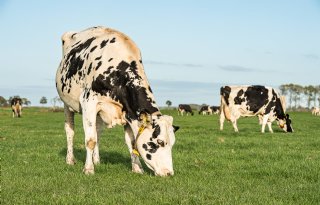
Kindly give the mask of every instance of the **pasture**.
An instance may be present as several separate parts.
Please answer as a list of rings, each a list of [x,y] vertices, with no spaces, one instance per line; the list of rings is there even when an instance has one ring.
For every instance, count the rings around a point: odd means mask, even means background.
[[[60,112],[53,113],[44,108],[24,108],[21,118],[12,118],[11,109],[0,108],[1,174],[1,204],[287,204],[320,204],[320,117],[313,116],[309,113],[290,113],[293,122],[294,134],[283,133],[273,122],[274,133],[260,133],[260,126],[257,118],[241,118],[238,122],[239,133],[234,133],[231,123],[225,123],[225,130],[220,132],[218,122],[218,115],[204,116],[196,114],[192,116],[178,116],[176,111],[162,111],[166,114],[171,114],[174,118],[174,124],[180,126],[180,130],[176,134],[176,143],[173,149],[173,155],[175,176],[166,178],[156,177],[145,165],[145,173],[142,175],[131,173],[130,155],[124,142],[124,133],[122,127],[105,130],[100,141],[101,164],[95,167],[95,175],[87,176],[82,173],[85,157],[84,136],[80,114],[76,116],[75,156],[77,161],[75,166],[70,166],[65,163],[66,150],[66,139],[64,129],[64,114]]]

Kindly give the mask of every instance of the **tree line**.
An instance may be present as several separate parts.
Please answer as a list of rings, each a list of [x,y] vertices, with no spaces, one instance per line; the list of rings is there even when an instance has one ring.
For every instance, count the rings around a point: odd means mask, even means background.
[[[6,107],[11,105],[11,102],[13,98],[20,98],[22,101],[22,105],[28,106],[31,105],[31,101],[29,99],[18,96],[20,95],[17,95],[9,97],[9,99],[6,99],[2,96],[0,96],[0,107]],[[57,105],[62,103],[61,99],[57,96],[52,99],[51,100],[52,105],[53,103],[53,107],[56,107]],[[47,98],[43,96],[40,100],[40,104],[47,104],[48,102]]]
[[[313,85],[303,86],[296,84],[284,84],[279,86],[280,91],[281,95],[282,95],[286,96],[287,102],[287,107],[290,109],[297,109],[303,107],[310,109],[310,108],[315,107],[320,106],[320,85]],[[301,105],[305,103],[306,107]]]

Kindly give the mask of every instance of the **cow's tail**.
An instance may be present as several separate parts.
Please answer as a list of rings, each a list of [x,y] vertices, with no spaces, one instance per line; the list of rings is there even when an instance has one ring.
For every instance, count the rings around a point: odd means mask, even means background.
[[[221,95],[221,99],[220,110],[221,113],[220,114],[225,116],[226,119],[230,121],[231,119],[230,109],[229,108],[225,101],[224,96]]]

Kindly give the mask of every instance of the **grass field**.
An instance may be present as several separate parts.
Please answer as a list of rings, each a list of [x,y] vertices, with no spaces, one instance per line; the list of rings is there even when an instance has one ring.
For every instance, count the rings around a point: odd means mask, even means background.
[[[240,118],[238,125],[240,133],[234,133],[230,123],[225,123],[225,131],[219,131],[217,115],[211,116],[202,116],[198,115],[185,117],[177,116],[176,112],[162,111],[174,116],[175,125],[180,126],[180,130],[176,133],[176,143],[173,150],[175,176],[166,178],[156,177],[145,167],[146,172],[142,175],[131,173],[130,157],[124,141],[124,135],[122,127],[117,127],[113,129],[106,129],[101,139],[100,148],[102,163],[95,168],[95,175],[87,176],[81,173],[85,159],[84,137],[80,115],[76,115],[75,155],[77,162],[75,166],[70,166],[65,163],[66,148],[66,139],[64,131],[64,118],[63,113],[52,113],[43,108],[32,108],[24,109],[22,119],[12,119],[10,110],[1,108],[0,113],[1,173],[1,204],[160,204],[293,204],[320,204],[320,117],[313,116],[309,113],[291,113],[295,133],[289,134],[283,132],[273,124],[274,133],[261,133],[257,118]]]

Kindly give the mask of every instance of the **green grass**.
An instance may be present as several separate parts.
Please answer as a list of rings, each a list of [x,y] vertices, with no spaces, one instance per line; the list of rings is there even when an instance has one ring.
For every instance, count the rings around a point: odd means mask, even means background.
[[[1,108],[0,113],[1,175],[1,204],[183,204],[316,204],[320,204],[320,117],[313,116],[309,113],[291,113],[295,133],[289,134],[283,132],[273,123],[274,133],[261,133],[257,118],[240,118],[238,125],[240,133],[234,133],[230,123],[225,123],[225,131],[219,131],[218,116],[202,116],[198,115],[185,117],[177,116],[177,112],[163,111],[174,116],[174,124],[180,126],[180,130],[176,134],[176,143],[173,150],[175,176],[166,178],[156,177],[146,167],[143,175],[131,173],[130,157],[124,141],[124,133],[121,127],[105,130],[101,139],[100,150],[102,159],[102,163],[95,168],[95,175],[87,176],[82,173],[85,158],[84,137],[80,115],[76,115],[75,155],[77,162],[75,166],[70,166],[65,163],[66,148],[66,139],[64,131],[64,118],[63,113],[55,113],[49,112],[45,109],[33,108],[24,109],[22,118],[12,119],[10,110]]]

